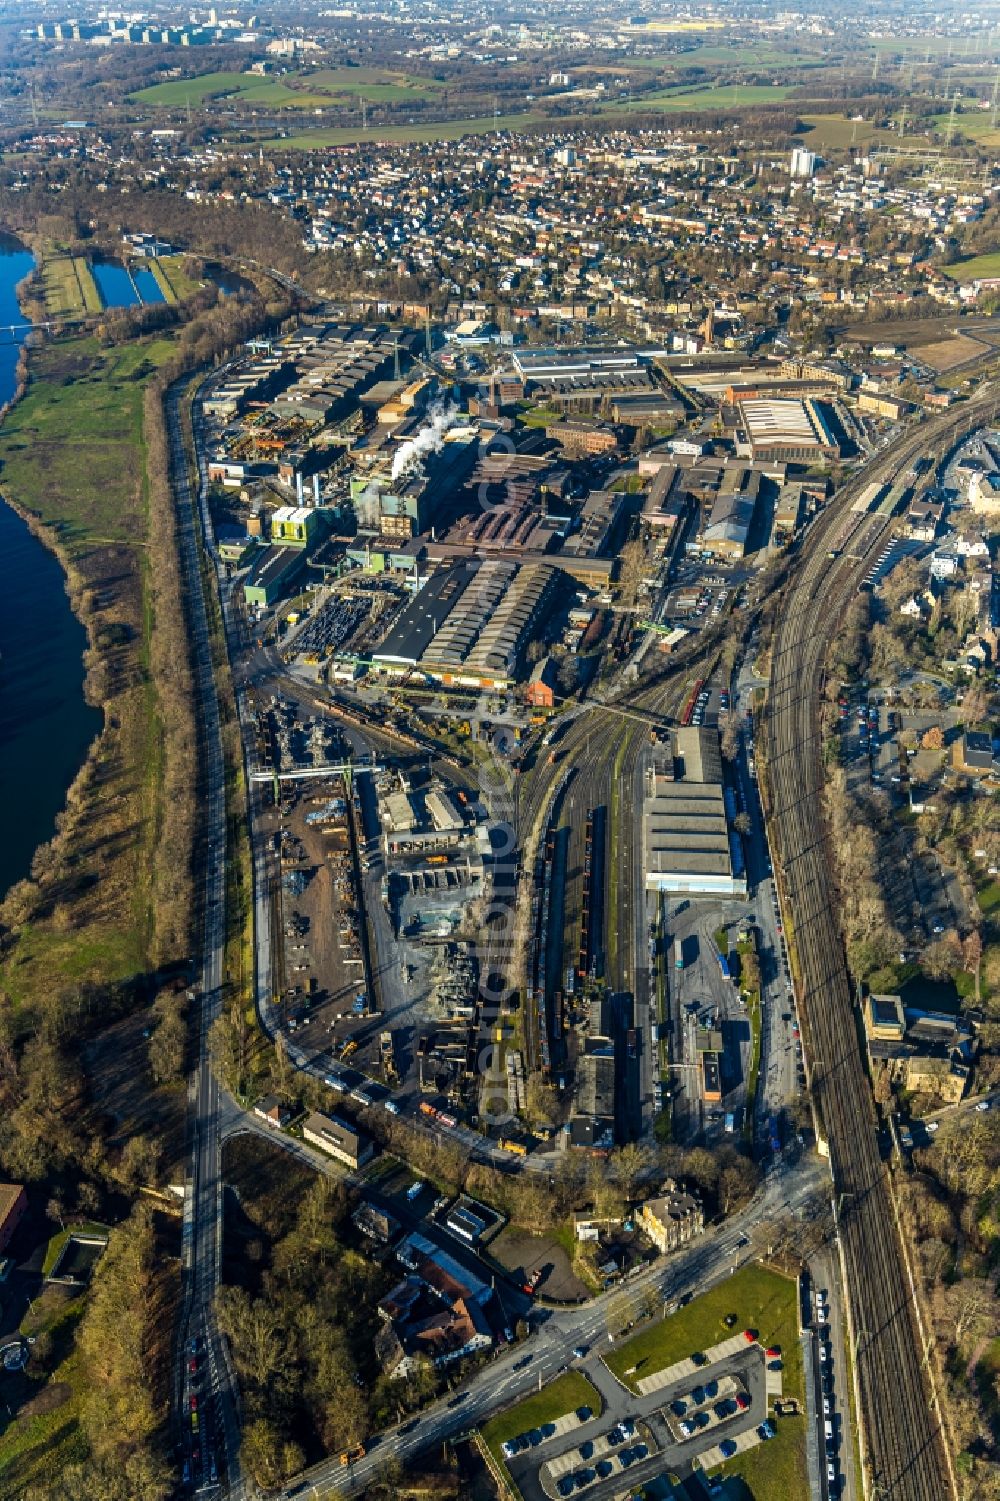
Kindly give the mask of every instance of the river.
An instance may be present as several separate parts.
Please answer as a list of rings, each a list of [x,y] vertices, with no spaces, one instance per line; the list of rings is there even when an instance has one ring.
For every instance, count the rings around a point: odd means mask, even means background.
[[[70,609],[63,572],[55,556],[34,537],[19,516],[0,500],[0,793],[3,805],[0,827],[0,894],[29,873],[34,850],[54,834],[56,816],[64,804],[66,794],[101,723],[101,714],[87,705],[83,696],[85,631]],[[32,254],[0,239],[0,326],[21,320],[15,288],[33,267]],[[0,329],[0,407],[10,399],[16,387],[16,365],[23,331],[13,336]]]

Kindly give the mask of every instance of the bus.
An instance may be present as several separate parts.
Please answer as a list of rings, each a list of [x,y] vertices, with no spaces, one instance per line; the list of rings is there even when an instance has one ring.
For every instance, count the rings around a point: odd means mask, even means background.
[[[684,966],[683,946],[681,938],[675,938],[673,947],[674,953],[674,966],[675,970],[683,970]]]

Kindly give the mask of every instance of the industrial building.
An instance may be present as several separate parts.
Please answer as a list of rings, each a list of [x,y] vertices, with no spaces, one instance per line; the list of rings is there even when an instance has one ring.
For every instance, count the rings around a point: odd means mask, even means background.
[[[437,524],[448,501],[465,478],[476,457],[478,436],[475,430],[458,426],[439,436],[436,447],[421,450],[412,463],[399,469],[398,446],[375,453],[369,466],[359,468],[351,480],[350,492],[360,533],[394,544],[404,543]],[[420,423],[414,418],[413,440],[419,445]]]
[[[645,884],[647,889],[694,896],[746,896],[747,887],[739,835],[729,829],[722,783],[722,767],[717,733],[711,729],[690,727],[673,731],[671,746],[659,748],[647,773],[643,821]]]
[[[478,562],[468,559],[438,569],[403,610],[372,657],[374,670],[403,677],[415,672],[448,685],[503,687],[515,680],[522,654],[554,586],[554,572],[545,566],[521,566],[493,559]]]
[[[316,540],[320,527],[322,513],[318,508],[300,506],[296,507],[286,506],[277,508],[271,515],[271,538],[273,543],[288,547],[304,548],[309,546]]]
[[[739,402],[738,407],[742,436],[737,438],[737,453],[756,462],[776,461],[813,463],[839,457],[840,449],[819,402],[810,398],[802,400],[757,398]]]
[[[288,546],[270,546],[262,550],[249,579],[244,586],[245,601],[249,606],[270,607],[296,579],[305,565],[306,550],[298,545]]]
[[[720,491],[713,505],[701,538],[702,548],[720,556],[742,558],[746,553],[750,532],[762,493],[764,474],[757,469],[727,466],[723,474]]]

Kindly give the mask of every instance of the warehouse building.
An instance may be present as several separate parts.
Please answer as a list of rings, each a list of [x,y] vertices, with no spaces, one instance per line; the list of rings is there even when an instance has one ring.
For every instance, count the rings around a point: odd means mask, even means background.
[[[479,562],[468,559],[438,569],[414,598],[409,601],[372,657],[374,670],[403,677],[415,672],[448,685],[506,687],[516,679],[522,654],[553,591],[555,577],[552,569],[541,565],[523,567],[493,558]]]
[[[674,730],[670,747],[660,747],[647,774],[643,824],[646,889],[693,896],[745,896],[748,891],[740,853],[734,860],[739,837],[728,828],[722,781],[722,767],[717,733],[713,730],[693,727]]]
[[[761,399],[742,400],[738,406],[742,436],[737,439],[737,453],[743,457],[750,457],[755,463],[774,461],[812,463],[839,457],[840,449],[820,403],[813,399]]]

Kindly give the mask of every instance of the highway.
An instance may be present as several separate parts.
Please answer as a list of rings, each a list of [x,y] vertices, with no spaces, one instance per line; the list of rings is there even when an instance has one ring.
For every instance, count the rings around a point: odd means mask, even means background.
[[[916,457],[995,415],[996,399],[990,395],[919,427],[845,486],[805,539],[775,627],[764,730],[766,810],[797,962],[797,991],[814,1102],[829,1144],[852,1326],[863,1458],[870,1486],[885,1501],[938,1501],[952,1493],[938,1408],[930,1405],[909,1288],[894,1224],[888,1170],[880,1154],[871,1089],[859,1041],[852,987],[838,922],[833,860],[824,836],[821,796],[824,781],[819,706],[826,652],[846,608],[891,526],[889,517],[851,516],[848,508],[866,482],[897,478]]]
[[[230,1485],[239,1484],[239,1426],[236,1385],[227,1348],[215,1326],[214,1303],[221,1270],[223,1186],[222,1182],[219,1086],[210,1059],[209,1032],[222,1004],[224,973],[226,877],[225,767],[220,720],[200,562],[200,548],[179,414],[179,392],[172,388],[166,402],[172,483],[176,504],[179,555],[182,566],[201,740],[200,749],[203,871],[202,900],[203,933],[197,996],[197,1062],[188,1087],[189,1157],[183,1219],[183,1299],[179,1325],[180,1347],[174,1401],[183,1435],[182,1452],[196,1487],[210,1489],[213,1468],[228,1475]],[[185,1390],[191,1385],[187,1372],[191,1340],[198,1342],[196,1387],[201,1408],[199,1434],[193,1435]]]

